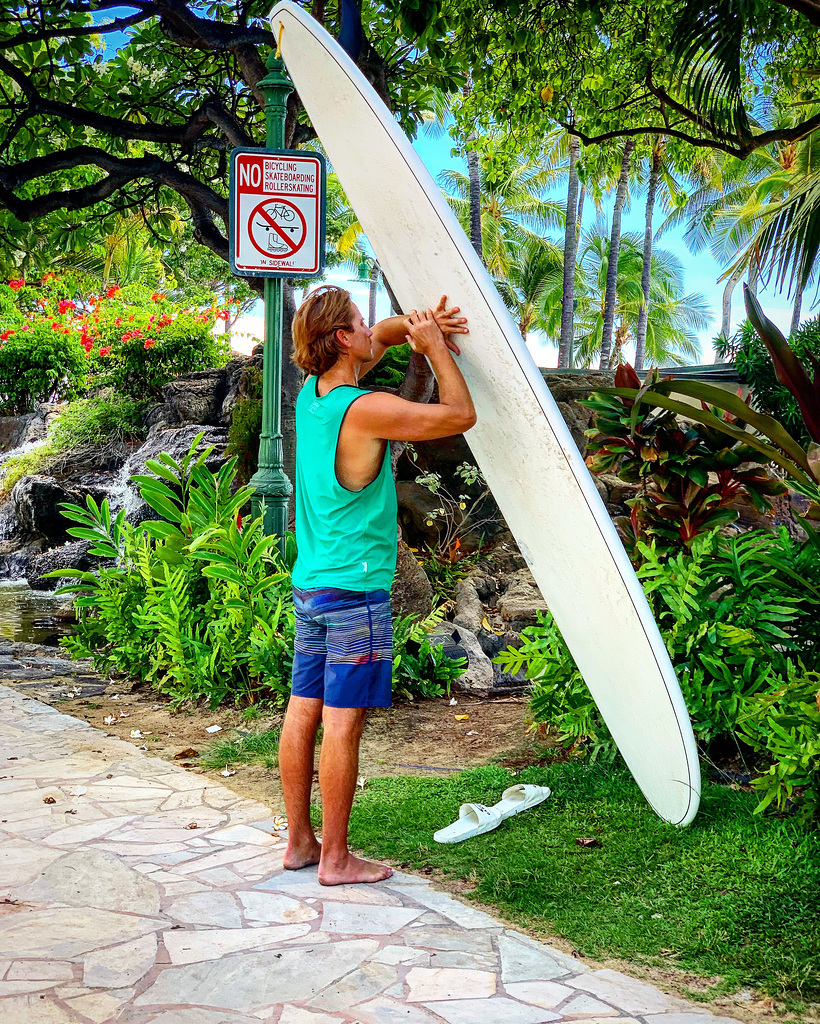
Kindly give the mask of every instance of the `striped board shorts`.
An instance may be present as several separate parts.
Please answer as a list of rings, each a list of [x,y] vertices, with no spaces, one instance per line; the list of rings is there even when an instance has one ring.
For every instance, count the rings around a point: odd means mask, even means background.
[[[392,621],[389,590],[358,592],[332,588],[304,590],[293,588],[296,629],[291,693],[295,696],[323,700],[327,706],[345,708],[389,707],[392,703]]]

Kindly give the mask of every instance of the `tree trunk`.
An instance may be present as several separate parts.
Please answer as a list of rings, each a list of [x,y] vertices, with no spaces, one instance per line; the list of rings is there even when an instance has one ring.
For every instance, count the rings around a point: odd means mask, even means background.
[[[645,357],[651,275],[651,264],[653,241],[652,221],[661,167],[661,140],[652,148],[651,166],[648,187],[645,220],[645,228],[641,284],[643,299],[639,313],[636,332],[635,370],[639,371],[643,369]]]
[[[612,343],[612,338],[617,292],[617,276],[621,229],[622,212],[626,199],[631,156],[635,146],[635,139],[628,139],[624,148],[614,207],[610,242],[603,318],[602,343],[599,368],[603,370],[608,369]]]
[[[731,303],[733,291],[736,285],[742,276],[744,268],[740,265],[732,274],[727,281],[724,291],[722,300],[721,335],[728,339],[731,326]]]
[[[376,304],[377,300],[380,271],[377,264],[374,263],[371,269],[369,288],[368,319],[368,325],[372,327],[376,321]]]
[[[803,287],[798,283],[793,309],[792,318],[790,328],[790,336],[796,332],[800,325],[802,306]]]
[[[579,240],[582,226],[582,218],[586,194],[586,188],[585,184],[581,184],[578,202],[578,209],[576,221],[576,238]]]
[[[753,297],[757,297],[758,282],[759,272],[758,263],[753,255],[749,264],[747,282],[749,290]]]
[[[577,173],[577,162],[580,152],[580,140],[573,134],[570,138],[569,161],[569,180],[567,198],[563,263],[563,279],[561,323],[558,357],[558,368],[565,368],[569,366],[574,332],[574,290],[578,239],[576,229],[579,181]]]
[[[472,150],[467,150],[467,158],[469,181],[470,205],[470,239],[474,249],[483,263],[483,247],[481,217],[481,195],[479,161],[478,154]]]

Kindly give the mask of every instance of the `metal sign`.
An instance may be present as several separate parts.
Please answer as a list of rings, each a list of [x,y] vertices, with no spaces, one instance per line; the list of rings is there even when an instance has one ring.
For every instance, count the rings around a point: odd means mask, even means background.
[[[237,275],[288,278],[309,278],[322,275],[325,237],[325,161],[320,154],[298,151],[238,148],[231,153],[229,251],[231,269]]]

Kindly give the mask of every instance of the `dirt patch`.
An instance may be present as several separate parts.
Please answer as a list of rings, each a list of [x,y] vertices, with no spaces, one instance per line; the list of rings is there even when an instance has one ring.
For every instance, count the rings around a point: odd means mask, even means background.
[[[360,747],[360,774],[366,778],[399,775],[442,777],[508,755],[525,759],[531,747],[534,761],[544,756],[544,742],[529,739],[526,720],[527,704],[525,697],[478,700],[457,696],[455,706],[446,698],[413,703],[400,703],[390,709],[371,710]],[[277,813],[283,809],[277,768],[255,763],[231,763],[228,768],[237,774],[220,776],[221,768],[203,769],[194,755],[175,757],[184,751],[193,749],[201,755],[216,744],[282,725],[282,714],[253,716],[233,709],[172,710],[168,702],[156,693],[117,682],[99,696],[58,701],[59,709],[158,757],[183,765],[189,770],[208,775],[241,795],[265,802]],[[212,726],[219,726],[217,733],[206,732]]]

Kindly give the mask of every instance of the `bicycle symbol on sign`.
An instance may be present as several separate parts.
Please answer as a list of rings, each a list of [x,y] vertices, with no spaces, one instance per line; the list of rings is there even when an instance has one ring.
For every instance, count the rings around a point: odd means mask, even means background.
[[[258,205],[252,212],[249,225],[251,240],[256,248],[264,254],[282,258],[291,256],[299,249],[305,239],[306,223],[300,210],[295,206],[285,201],[268,200]]]

